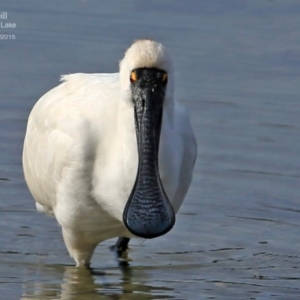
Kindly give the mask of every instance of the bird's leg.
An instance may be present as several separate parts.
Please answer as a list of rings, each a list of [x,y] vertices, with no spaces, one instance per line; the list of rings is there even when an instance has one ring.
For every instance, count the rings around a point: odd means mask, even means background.
[[[82,267],[89,268],[90,266],[90,261],[94,251],[97,245],[97,243],[89,243],[85,241],[78,237],[76,233],[68,231],[64,229],[62,229],[63,236],[65,244],[70,255],[75,261],[77,267]]]
[[[110,247],[111,250],[117,252],[121,254],[127,250],[128,249],[128,245],[130,240],[129,238],[121,237],[117,240],[116,244]]]
[[[114,252],[115,252],[117,260],[118,260],[120,266],[127,266],[128,264],[128,260],[126,251],[128,248],[128,246],[130,239],[131,238],[119,237],[115,245],[111,246],[110,249]]]

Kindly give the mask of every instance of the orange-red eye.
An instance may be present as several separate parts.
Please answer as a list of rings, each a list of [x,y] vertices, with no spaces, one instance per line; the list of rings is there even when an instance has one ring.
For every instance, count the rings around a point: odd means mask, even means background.
[[[167,82],[168,78],[168,77],[167,73],[164,73],[162,79],[163,82]]]
[[[130,75],[130,80],[132,84],[134,82],[137,81],[137,75],[135,71],[132,71]]]

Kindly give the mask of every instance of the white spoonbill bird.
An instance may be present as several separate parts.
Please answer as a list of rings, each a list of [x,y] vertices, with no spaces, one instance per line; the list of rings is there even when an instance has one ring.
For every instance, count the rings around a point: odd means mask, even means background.
[[[38,211],[55,216],[62,229],[63,238],[70,255],[76,262],[77,266],[88,266],[96,246],[101,242],[110,238],[119,237],[115,249],[120,253],[126,250],[130,237],[155,238],[168,232],[175,224],[175,214],[181,206],[191,182],[197,149],[194,133],[191,128],[188,113],[173,97],[174,83],[174,75],[171,60],[166,50],[160,43],[147,39],[135,41],[126,52],[120,64],[119,73],[109,74],[74,74],[62,76],[62,83],[48,92],[36,103],[29,116],[23,151],[23,165],[26,182],[35,200]]]

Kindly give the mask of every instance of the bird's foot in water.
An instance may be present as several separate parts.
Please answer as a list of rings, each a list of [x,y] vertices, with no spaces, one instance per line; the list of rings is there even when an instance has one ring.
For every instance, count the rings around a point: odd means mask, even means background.
[[[129,238],[121,237],[117,240],[116,244],[110,247],[110,250],[114,252],[119,265],[122,266],[127,266],[129,265],[129,261],[127,253],[128,245],[130,240]]]

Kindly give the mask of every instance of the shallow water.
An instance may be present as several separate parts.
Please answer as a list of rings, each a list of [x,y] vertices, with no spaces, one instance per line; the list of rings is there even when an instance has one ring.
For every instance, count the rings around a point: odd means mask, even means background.
[[[300,176],[300,51],[300,4],[297,0],[275,1],[199,1],[147,2],[128,1],[117,4],[109,1],[29,1],[2,1],[0,11],[8,11],[8,21],[16,23],[17,28],[8,30],[0,28],[1,33],[15,34],[15,40],[0,40],[0,63],[1,69],[0,92],[0,274],[1,299],[299,299],[300,287],[300,242],[299,238],[300,222],[299,180]],[[198,156],[193,183],[172,232],[158,239],[147,241],[132,241],[129,256],[131,263],[127,268],[118,267],[113,254],[107,249],[114,241],[108,241],[98,246],[92,261],[93,271],[75,269],[64,246],[59,228],[54,220],[37,213],[24,181],[21,166],[21,152],[27,117],[35,101],[44,93],[58,83],[59,75],[76,72],[117,72],[117,63],[132,40],[141,37],[157,38],[168,47],[173,58],[176,71],[176,96],[189,107],[199,146]]]

